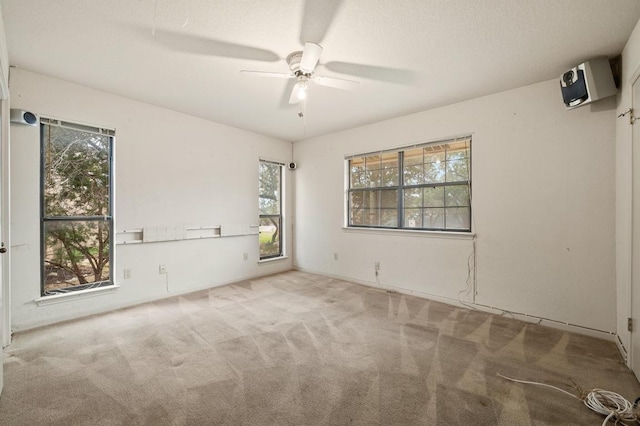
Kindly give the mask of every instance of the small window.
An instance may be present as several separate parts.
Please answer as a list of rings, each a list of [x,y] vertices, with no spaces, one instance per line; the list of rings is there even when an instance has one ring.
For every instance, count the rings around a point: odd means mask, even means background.
[[[113,255],[112,245],[113,237],[112,196],[112,153],[114,137],[113,131],[42,118],[41,123],[41,180],[42,296],[104,286],[113,285],[112,275]]]
[[[347,203],[348,209],[348,227],[368,227],[471,232],[471,136],[454,140],[444,141],[370,154],[353,156],[348,159],[349,186]]]
[[[283,237],[282,232],[283,228],[282,207],[282,187],[283,165],[277,163],[265,161],[260,161],[259,166],[259,210],[260,214],[259,221],[259,248],[261,260],[283,256],[283,249],[282,245]]]

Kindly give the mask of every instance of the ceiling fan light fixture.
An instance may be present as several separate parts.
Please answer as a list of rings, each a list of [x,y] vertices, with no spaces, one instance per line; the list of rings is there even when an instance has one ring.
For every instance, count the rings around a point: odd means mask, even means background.
[[[306,98],[308,86],[307,81],[302,80],[297,82],[295,88],[296,92],[296,96],[298,100],[303,100]]]

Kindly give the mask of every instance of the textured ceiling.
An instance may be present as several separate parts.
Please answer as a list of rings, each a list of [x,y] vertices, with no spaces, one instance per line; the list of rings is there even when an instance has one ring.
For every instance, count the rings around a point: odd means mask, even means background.
[[[287,0],[1,0],[11,65],[288,141],[299,140],[554,78],[570,67],[594,57],[619,55],[640,16],[640,0],[631,0]],[[353,92],[318,86],[310,86],[304,120],[298,117],[299,106],[287,104],[294,80],[263,78],[239,74],[240,70],[289,72],[285,59],[290,52],[302,49],[305,41],[314,41],[325,47],[315,74],[360,81],[359,89]]]

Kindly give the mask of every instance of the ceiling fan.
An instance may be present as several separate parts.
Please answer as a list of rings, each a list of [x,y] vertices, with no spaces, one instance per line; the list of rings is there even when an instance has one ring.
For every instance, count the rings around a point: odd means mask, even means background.
[[[321,86],[323,86],[346,90],[354,90],[359,86],[359,82],[345,79],[315,75],[315,68],[324,49],[319,44],[311,42],[306,42],[303,51],[297,51],[293,52],[287,56],[286,60],[291,73],[284,73],[240,70],[241,73],[255,76],[277,78],[292,79],[296,79],[297,81],[292,90],[289,100],[289,104],[296,104],[301,102],[306,98],[309,81]]]

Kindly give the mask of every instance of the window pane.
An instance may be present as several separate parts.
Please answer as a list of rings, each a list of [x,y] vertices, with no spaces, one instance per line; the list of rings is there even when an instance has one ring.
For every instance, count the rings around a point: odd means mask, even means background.
[[[424,148],[424,156],[425,158],[424,163],[438,163],[446,161],[446,154],[444,145],[435,145],[429,146]]]
[[[444,228],[444,208],[424,208],[424,228],[429,228],[440,229]]]
[[[378,199],[379,199],[378,195],[379,191],[363,191],[363,207],[371,209],[377,209],[379,204],[378,203]]]
[[[360,188],[365,186],[366,178],[366,174],[363,172],[355,172],[351,174],[351,183],[350,187],[353,188]]]
[[[443,207],[445,204],[445,199],[444,195],[445,191],[445,187],[439,186],[441,187],[428,187],[423,189],[424,193],[424,207]]]
[[[382,186],[398,186],[398,181],[399,177],[398,168],[390,168],[382,170],[382,183],[381,181]]]
[[[349,191],[350,200],[349,211],[350,224],[354,225],[385,226],[397,227],[397,197],[398,191],[394,189],[393,190]]]
[[[441,183],[445,182],[445,162],[439,161],[438,162],[430,163],[425,164],[424,181],[426,183]]]
[[[352,188],[363,187],[365,183],[365,162],[363,157],[359,157],[350,160],[350,187]]]
[[[470,140],[466,140],[447,144],[447,152],[446,159],[447,161],[454,160],[464,159],[469,157],[469,146]]]
[[[259,236],[259,240],[260,258],[274,257],[282,255],[280,243],[280,230],[281,228],[280,217],[260,217]]]
[[[350,160],[350,168],[352,172],[355,171],[363,171],[364,169],[365,162],[363,157],[357,157]]]
[[[355,225],[365,225],[364,219],[365,215],[364,213],[364,209],[360,208],[354,208],[350,209],[350,224]]]
[[[405,164],[404,171],[404,185],[416,185],[424,183],[423,167],[422,163],[418,165],[414,165],[406,166]]]
[[[467,185],[457,185],[453,186],[446,186],[446,206],[470,206],[469,197],[469,191]]]
[[[451,182],[468,181],[469,179],[468,160],[463,158],[463,159],[450,160],[446,162],[446,181]]]
[[[398,172],[399,162],[399,155],[396,151],[396,153],[387,153],[382,155],[382,172],[381,170],[382,178],[381,186],[397,186],[399,176]]]
[[[57,126],[43,125],[44,181],[44,216],[110,216],[110,159],[111,139],[107,136]]]
[[[377,209],[366,209],[365,212],[365,216],[364,220],[366,225],[375,226],[379,226],[380,214],[379,210]]]
[[[349,194],[350,224],[358,225],[362,225],[364,224],[363,220],[364,216],[363,210],[364,200],[364,191],[350,191]]]
[[[381,202],[380,207],[385,208],[397,208],[398,205],[397,190],[381,190],[380,193]]]
[[[354,190],[356,191],[351,191],[349,192],[350,200],[350,206],[353,208],[358,208],[363,206],[364,200],[364,191],[358,190]]]
[[[379,171],[382,167],[380,155],[373,155],[365,158],[365,165],[367,180],[365,184],[368,187],[376,187],[381,186],[381,176]]]
[[[397,227],[398,225],[397,214],[397,209],[385,209],[381,210],[381,226],[390,227]]]
[[[111,221],[48,221],[44,223],[44,295],[76,286],[110,281],[110,247]]]
[[[413,188],[404,190],[404,204],[405,208],[421,208],[423,205],[423,201],[422,197],[423,193],[421,188]]]
[[[377,170],[383,167],[381,163],[382,157],[379,155],[373,155],[365,158],[366,164],[366,169],[369,170]]]
[[[372,188],[388,186],[398,186],[399,182],[399,152],[393,152],[380,155],[374,155],[366,157],[360,157],[349,159],[350,188],[354,188],[365,187]]]
[[[417,149],[412,149],[404,151],[404,166],[415,165],[419,165],[423,164],[423,148],[415,148]]]
[[[404,228],[422,228],[422,209],[418,208],[410,208],[404,210]]]
[[[446,229],[459,230],[470,230],[470,216],[469,207],[456,207],[454,208],[446,208]]]
[[[370,187],[378,187],[382,186],[381,175],[382,170],[369,170],[367,173],[368,178],[368,182],[367,186]]]
[[[447,144],[447,152],[446,159],[447,163],[446,170],[447,176],[446,178],[447,182],[465,181],[469,180],[470,139]]]
[[[259,209],[261,215],[280,215],[280,199],[281,177],[281,165],[264,162],[259,162]]]

